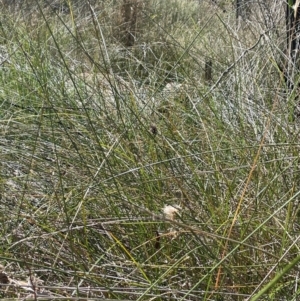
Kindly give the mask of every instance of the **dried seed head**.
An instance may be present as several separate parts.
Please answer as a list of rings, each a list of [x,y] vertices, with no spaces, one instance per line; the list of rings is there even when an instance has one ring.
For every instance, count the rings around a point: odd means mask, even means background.
[[[156,124],[155,126],[154,124],[150,126],[150,131],[153,135],[157,135],[158,131],[157,126],[156,128]]]
[[[4,284],[8,284],[9,283],[9,279],[6,273],[5,273],[1,271],[0,274],[0,283]]]
[[[178,205],[167,205],[163,208],[163,212],[166,218],[172,220],[174,220],[175,217],[179,212],[182,208]]]
[[[156,248],[154,249],[160,249],[161,245],[160,244],[160,235],[158,231],[155,231],[156,235],[156,239],[154,247]]]

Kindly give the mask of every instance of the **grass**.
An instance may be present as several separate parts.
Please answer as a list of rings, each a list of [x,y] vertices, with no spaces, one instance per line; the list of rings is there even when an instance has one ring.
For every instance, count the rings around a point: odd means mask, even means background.
[[[281,57],[285,38],[284,13],[276,10],[276,4],[270,3],[271,21],[264,20],[264,7],[253,4],[249,20],[237,23],[230,3],[222,2],[220,8],[209,1],[163,1],[133,2],[134,8],[129,15],[128,2],[106,1],[101,2],[67,1],[61,6],[50,6],[38,1],[27,0],[22,10],[6,5],[1,12],[0,57],[1,141],[0,264],[0,295],[3,300],[53,300],[117,300],[298,300],[299,225],[298,124],[292,117],[296,98],[295,93],[287,93],[277,63]],[[164,216],[163,209],[168,205],[181,207],[175,216]],[[212,80],[205,80],[205,65],[208,60],[212,61]]]

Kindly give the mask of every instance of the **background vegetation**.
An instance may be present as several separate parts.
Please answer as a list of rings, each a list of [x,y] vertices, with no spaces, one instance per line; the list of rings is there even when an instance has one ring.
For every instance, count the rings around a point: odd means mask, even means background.
[[[244,18],[236,19],[236,11],[231,1],[146,0],[102,1],[27,1],[3,1],[0,16],[0,146],[1,150],[0,251],[0,296],[2,300],[24,299],[43,300],[293,300],[299,299],[299,126],[293,112],[297,101],[297,90],[287,93],[280,67],[284,58],[285,43],[284,1],[256,1],[247,5],[248,12]],[[174,214],[165,214],[164,209],[173,208]]]

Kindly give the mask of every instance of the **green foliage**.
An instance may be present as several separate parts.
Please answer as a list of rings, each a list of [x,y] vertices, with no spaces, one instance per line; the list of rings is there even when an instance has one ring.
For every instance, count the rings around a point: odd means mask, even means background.
[[[297,271],[299,249],[298,234],[299,226],[298,195],[299,127],[296,121],[291,121],[291,110],[297,101],[296,96],[287,95],[280,72],[275,63],[282,55],[279,50],[284,29],[279,17],[273,19],[276,29],[266,27],[260,6],[253,6],[252,13],[257,19],[247,24],[237,24],[228,2],[222,1],[222,9],[211,1],[132,1],[131,27],[134,43],[129,47],[124,41],[124,6],[122,1],[67,1],[58,3],[67,9],[32,0],[24,2],[24,10],[5,6],[1,13],[0,41],[1,193],[0,282],[5,283],[9,275],[9,286],[1,286],[0,297],[5,298],[46,298],[148,300],[296,300],[299,293]],[[205,64],[208,59],[212,61],[212,80],[205,80]]]

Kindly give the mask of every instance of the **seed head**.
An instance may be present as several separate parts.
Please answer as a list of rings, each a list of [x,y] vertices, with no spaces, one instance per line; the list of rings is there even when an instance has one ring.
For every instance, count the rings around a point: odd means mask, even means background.
[[[163,212],[166,218],[172,220],[174,220],[175,217],[179,212],[182,208],[178,205],[167,205],[163,208]]]
[[[152,124],[150,127],[150,131],[153,135],[157,135],[158,131],[157,127],[155,126],[157,125]]]

